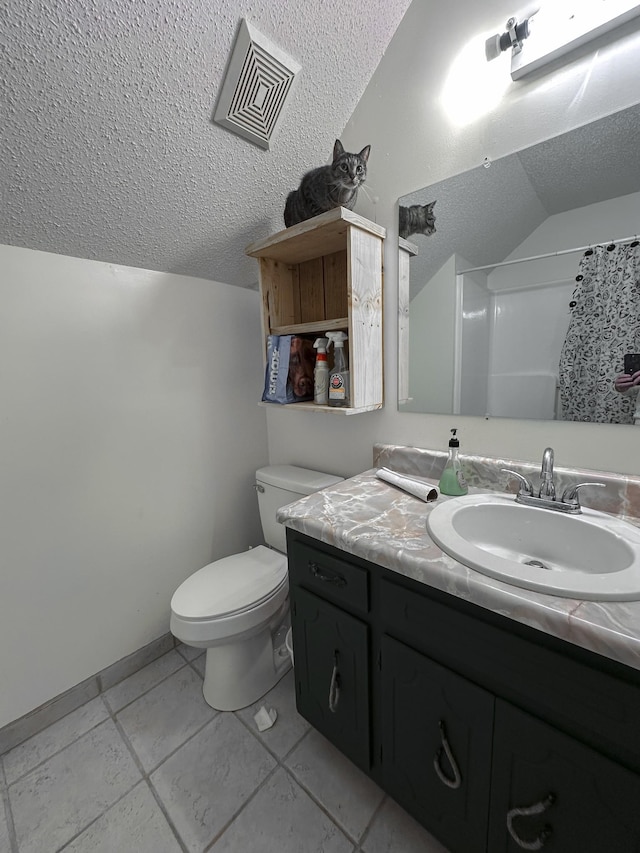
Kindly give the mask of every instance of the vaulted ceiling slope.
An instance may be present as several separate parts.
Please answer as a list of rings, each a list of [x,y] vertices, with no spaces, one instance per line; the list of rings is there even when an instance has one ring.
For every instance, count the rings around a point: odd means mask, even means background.
[[[412,260],[411,283],[411,299],[419,293],[454,252],[458,255],[457,269],[494,264],[505,259],[549,216],[640,192],[640,158],[638,154],[638,129],[640,125],[640,104],[636,104],[496,160],[487,169],[480,166],[409,194],[402,199],[403,205],[422,204],[436,199],[436,233],[428,238],[411,237],[418,247],[418,256]],[[629,223],[627,234],[607,234],[608,240],[635,234],[638,226],[637,214]],[[576,247],[575,241],[570,245],[558,245],[558,250]],[[577,245],[587,243],[586,235]]]
[[[1,130],[0,163],[0,243],[161,271],[175,272],[246,287],[254,286],[257,276],[255,261],[244,257],[245,245],[283,227],[282,213],[286,196],[308,169],[329,161],[335,139],[345,127],[411,0],[313,0],[136,0],[6,0],[1,14],[3,67],[0,79]],[[265,151],[211,121],[239,24],[242,17],[302,66],[270,150]]]

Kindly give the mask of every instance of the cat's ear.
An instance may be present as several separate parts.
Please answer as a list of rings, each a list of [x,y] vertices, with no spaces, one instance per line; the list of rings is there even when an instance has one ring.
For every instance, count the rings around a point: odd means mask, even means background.
[[[426,205],[426,207],[429,211],[433,211],[433,207],[434,209],[436,202],[437,204],[437,200],[434,200],[434,201]]]
[[[369,154],[372,146],[368,145],[359,153],[359,157],[365,161],[366,163],[368,160]]]
[[[335,162],[339,157],[345,153],[342,145],[339,139],[336,138],[333,151],[333,161]]]

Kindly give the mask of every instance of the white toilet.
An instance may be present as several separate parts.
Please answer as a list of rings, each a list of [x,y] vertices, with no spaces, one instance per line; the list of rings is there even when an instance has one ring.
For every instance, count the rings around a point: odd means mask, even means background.
[[[342,478],[294,466],[280,465],[261,468],[256,473],[256,487],[263,533],[267,544],[216,561],[197,571],[182,583],[172,597],[170,629],[175,637],[188,645],[207,649],[203,695],[208,704],[219,710],[236,710],[252,704],[268,692],[291,667],[291,659],[285,643],[289,621],[288,583],[285,527],[276,521],[277,509],[342,480]]]

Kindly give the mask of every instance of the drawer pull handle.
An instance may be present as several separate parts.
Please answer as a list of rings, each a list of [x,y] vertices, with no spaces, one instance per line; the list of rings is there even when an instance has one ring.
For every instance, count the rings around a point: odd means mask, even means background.
[[[439,726],[442,745],[435,754],[433,764],[436,773],[443,784],[450,788],[455,789],[460,787],[462,779],[457,763],[454,757],[446,735],[446,731],[444,721],[440,720]],[[442,771],[441,763],[443,750],[446,756],[453,773],[453,780]]]
[[[338,667],[338,661],[339,655],[337,649],[334,653],[334,666],[333,666],[328,699],[329,709],[331,713],[336,713],[338,706],[340,695],[340,675]]]
[[[341,575],[332,573],[328,573],[324,570],[315,562],[309,561],[308,565],[309,569],[315,578],[321,581],[332,584],[339,587],[344,587],[347,583],[346,578]]]
[[[520,848],[527,850],[540,850],[552,834],[552,827],[547,825],[543,829],[535,840],[531,842],[524,841],[518,834],[513,825],[514,818],[538,815],[543,813],[555,802],[556,798],[555,794],[549,793],[545,799],[528,807],[516,807],[510,810],[507,814],[507,828],[510,835]]]

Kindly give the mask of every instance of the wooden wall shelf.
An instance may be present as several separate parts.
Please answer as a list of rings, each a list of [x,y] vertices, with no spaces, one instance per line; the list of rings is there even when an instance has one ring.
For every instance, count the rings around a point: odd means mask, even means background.
[[[253,243],[246,248],[246,254],[259,260],[265,358],[268,335],[301,334],[321,335],[327,331],[343,330],[347,333],[351,387],[351,406],[347,408],[320,406],[310,403],[287,404],[288,408],[351,414],[379,409],[383,404],[382,301],[383,281],[383,243],[386,233],[384,228],[344,208],[338,208]]]

